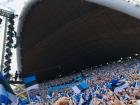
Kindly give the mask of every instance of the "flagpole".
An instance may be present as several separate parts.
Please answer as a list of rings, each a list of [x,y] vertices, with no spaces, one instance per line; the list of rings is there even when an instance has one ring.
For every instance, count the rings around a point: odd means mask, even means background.
[[[29,93],[28,89],[26,92],[27,92],[28,100],[29,100],[29,104],[31,104],[32,105]]]
[[[20,96],[20,94],[25,93],[27,93],[27,98],[28,96],[29,103],[31,103],[31,105],[32,105],[30,97],[28,90],[23,88],[19,86],[17,87],[23,90],[23,91],[18,94],[16,94],[16,96]],[[15,84],[14,86],[16,86]]]
[[[43,94],[41,89],[42,89],[39,85],[39,89],[41,93],[41,98],[40,102],[44,103]]]
[[[27,96],[30,104],[32,105],[30,97],[29,92],[26,88],[24,91],[16,95],[17,96],[18,96],[23,93],[27,93]]]

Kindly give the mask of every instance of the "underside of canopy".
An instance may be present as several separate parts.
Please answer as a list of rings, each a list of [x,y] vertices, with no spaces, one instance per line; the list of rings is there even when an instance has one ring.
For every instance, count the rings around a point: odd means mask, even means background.
[[[40,82],[46,80],[57,78],[59,74],[60,75],[64,76],[81,70],[88,67],[106,63],[107,62],[117,60],[122,57],[128,56],[132,54],[140,51],[140,20],[137,19],[125,14],[116,11],[96,4],[79,0],[42,0],[42,2],[37,3],[31,6],[31,9],[23,13],[24,17],[23,26],[20,30],[21,37],[22,41],[21,46],[22,69],[24,76],[27,76],[35,74],[38,78]]]

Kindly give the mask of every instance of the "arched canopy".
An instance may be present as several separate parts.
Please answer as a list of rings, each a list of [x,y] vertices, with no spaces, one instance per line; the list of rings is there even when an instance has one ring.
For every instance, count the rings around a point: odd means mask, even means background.
[[[33,7],[26,13],[21,33],[22,44],[21,48],[22,48],[21,52],[22,58],[22,68],[24,76],[35,74],[37,75],[40,81],[47,80],[55,78],[59,75],[66,75],[78,71],[82,70],[82,69],[92,65],[92,66],[107,63],[105,62],[116,60],[120,58],[140,51],[140,21],[134,18],[116,11],[92,3],[86,2],[79,0],[41,0],[43,1],[31,6]]]

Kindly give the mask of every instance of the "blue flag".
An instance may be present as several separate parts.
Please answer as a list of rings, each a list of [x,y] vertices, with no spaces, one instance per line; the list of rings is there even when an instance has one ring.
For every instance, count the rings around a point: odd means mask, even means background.
[[[0,104],[4,104],[8,105],[8,104],[12,105],[16,105],[18,102],[17,98],[14,93],[12,89],[7,81],[0,72]]]
[[[84,90],[85,90],[89,88],[89,86],[84,82],[83,82],[79,84],[83,91]]]
[[[32,75],[32,76],[25,77],[23,80],[25,84],[25,88],[26,86],[27,91],[30,90],[39,88],[39,85],[38,85],[36,76]]]

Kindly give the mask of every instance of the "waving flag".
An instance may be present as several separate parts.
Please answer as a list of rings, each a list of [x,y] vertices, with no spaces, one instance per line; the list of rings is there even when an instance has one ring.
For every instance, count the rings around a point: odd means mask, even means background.
[[[10,86],[7,81],[0,72],[0,104],[2,104],[9,105],[7,104],[13,105],[17,105],[18,104],[18,100]]]
[[[81,93],[82,91],[88,89],[89,87],[87,83],[83,82],[81,83],[80,84],[73,87],[72,88],[73,91],[77,94]]]
[[[118,94],[117,93],[122,91],[124,88],[128,88],[130,84],[126,81],[125,83],[121,83],[121,84],[115,87],[114,92],[114,93]]]

